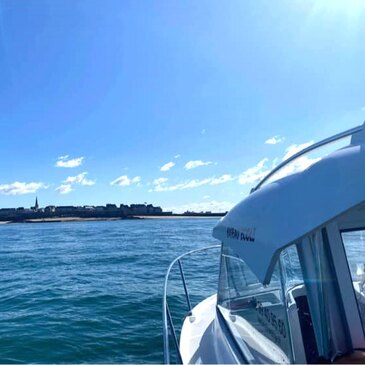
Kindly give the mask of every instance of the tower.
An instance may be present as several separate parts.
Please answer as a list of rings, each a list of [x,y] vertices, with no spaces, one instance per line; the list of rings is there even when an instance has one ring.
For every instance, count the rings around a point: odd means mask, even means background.
[[[31,207],[35,210],[38,210],[39,206],[38,204],[38,200],[36,196],[35,204],[34,207]]]

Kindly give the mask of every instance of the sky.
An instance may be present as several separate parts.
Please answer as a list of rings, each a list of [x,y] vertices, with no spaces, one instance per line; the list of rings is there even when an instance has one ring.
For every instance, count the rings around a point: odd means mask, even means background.
[[[41,207],[49,205],[91,205],[149,203],[177,212],[188,210],[226,211],[245,197],[258,180],[289,155],[314,142],[363,123],[365,119],[365,0],[277,0],[184,1],[96,0],[0,0],[0,207],[31,207],[37,195]],[[304,157],[291,170],[313,163],[317,158]]]

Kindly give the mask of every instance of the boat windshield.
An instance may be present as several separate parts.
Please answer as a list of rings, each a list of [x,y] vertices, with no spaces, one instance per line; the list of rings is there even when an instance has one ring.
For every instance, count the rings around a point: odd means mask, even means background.
[[[294,245],[287,249],[283,250],[277,263],[269,285],[263,286],[244,261],[233,254],[228,247],[223,246],[218,296],[218,307],[234,336],[252,356],[252,361],[258,363],[262,362],[287,363],[293,362],[292,344],[288,322],[287,300],[288,294],[293,288],[300,287],[303,282],[298,256]]]
[[[362,323],[363,328],[365,328],[365,228],[342,232],[342,238],[353,283],[356,298]]]

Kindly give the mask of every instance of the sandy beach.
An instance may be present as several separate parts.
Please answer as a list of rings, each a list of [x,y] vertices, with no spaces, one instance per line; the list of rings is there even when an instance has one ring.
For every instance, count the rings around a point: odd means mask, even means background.
[[[200,219],[204,218],[203,219],[221,218],[221,216],[201,216],[193,215],[195,216],[181,215],[174,215],[158,216],[154,216],[150,215],[152,216],[135,216],[135,218],[146,219]]]

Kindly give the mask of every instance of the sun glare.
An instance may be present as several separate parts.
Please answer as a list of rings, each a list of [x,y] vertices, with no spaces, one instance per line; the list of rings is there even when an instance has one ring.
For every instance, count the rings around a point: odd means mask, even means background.
[[[320,0],[314,2],[315,7],[319,10],[332,13],[341,14],[345,16],[358,17],[365,9],[365,0]]]

